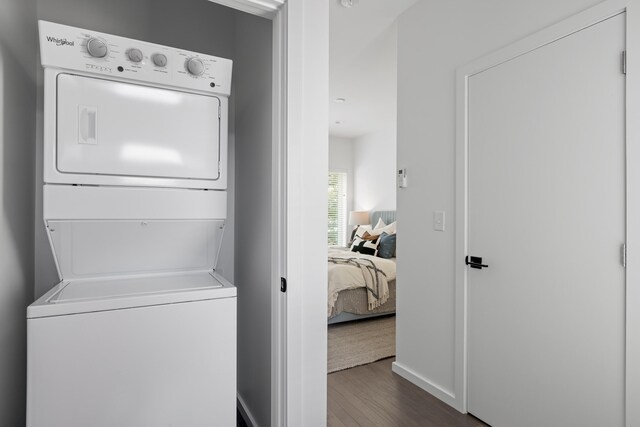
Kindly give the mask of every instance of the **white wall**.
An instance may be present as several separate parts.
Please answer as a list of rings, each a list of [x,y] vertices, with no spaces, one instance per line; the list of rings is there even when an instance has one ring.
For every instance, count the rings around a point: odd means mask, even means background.
[[[385,128],[356,139],[353,146],[354,180],[354,204],[355,210],[396,210],[396,157],[397,153],[395,117],[392,117]]]
[[[401,225],[398,247],[398,280],[403,286],[398,290],[397,341],[397,363],[415,373],[420,379],[451,393],[454,386],[454,273],[455,125],[455,72],[457,67],[594,5],[599,0],[530,0],[514,2],[509,0],[432,0],[419,2],[400,17],[398,25],[398,166],[409,168],[409,187],[398,192],[398,218]],[[435,232],[424,225],[430,223],[431,211],[444,210],[448,218],[446,232]],[[418,233],[403,232],[403,230],[422,230]]]
[[[286,349],[287,421],[290,426],[318,427],[327,425],[327,390],[326,386],[327,360],[327,323],[326,319],[327,279],[326,246],[308,243],[325,241],[328,228],[319,226],[326,222],[327,201],[328,141],[328,2],[313,0],[287,1],[288,24],[286,28],[288,38],[286,49],[288,59],[286,68],[287,82],[287,182],[286,219],[287,224],[286,247],[286,273],[289,283],[286,298],[287,315],[286,320],[288,345]]]
[[[31,303],[33,295],[33,255],[34,167],[36,91],[35,76],[35,56],[36,40],[35,17],[35,1],[25,0],[0,0],[0,137],[0,269],[2,276],[0,287],[0,426],[20,426],[25,424],[26,366],[26,306]]]
[[[347,210],[365,210],[369,211],[378,210],[396,210],[396,125],[394,112],[392,119],[381,129],[360,137],[353,139],[334,136],[329,136],[329,171],[347,172],[348,187]],[[348,225],[347,230],[347,237],[350,237],[351,231]]]
[[[234,65],[234,85],[236,104],[236,189],[235,210],[236,214],[235,245],[236,264],[235,279],[238,295],[238,395],[257,426],[269,426],[271,421],[271,257],[272,222],[271,209],[273,191],[271,187],[272,161],[272,48],[271,21],[247,15],[238,15],[236,22],[236,59]]]
[[[348,177],[348,197],[347,204],[348,210],[396,210],[396,131],[395,120],[384,129],[353,139],[329,136],[329,171],[347,172]]]
[[[329,139],[329,170],[334,171],[347,172],[350,176],[353,172],[353,140],[345,138],[330,136]]]
[[[353,210],[396,210],[397,98],[397,24],[393,23],[377,40],[375,44],[362,55],[353,59],[362,71],[362,76],[354,79],[353,84],[361,86],[361,90],[376,92],[376,86],[384,88],[370,105],[359,106],[360,110],[356,116],[358,121],[368,117],[367,123],[358,123],[359,129],[366,129],[366,132],[350,138],[352,147],[353,199],[352,203]],[[332,152],[336,149],[336,137],[331,137],[329,151],[330,168],[334,159]],[[342,111],[346,108],[353,108],[349,100],[344,104],[332,105],[332,110]],[[344,127],[348,124],[344,123],[338,127]],[[347,115],[347,121],[352,117]],[[332,87],[332,91],[339,90]]]

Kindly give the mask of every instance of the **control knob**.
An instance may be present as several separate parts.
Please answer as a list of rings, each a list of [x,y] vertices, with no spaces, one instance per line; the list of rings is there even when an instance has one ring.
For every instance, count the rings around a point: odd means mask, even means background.
[[[204,64],[202,60],[198,58],[191,58],[187,60],[186,65],[187,71],[191,74],[195,76],[200,76],[204,73],[205,69],[205,68]]]
[[[140,63],[143,59],[143,54],[141,50],[136,48],[131,48],[133,49],[128,50],[127,55],[129,59],[130,60],[135,63]]]
[[[97,58],[102,58],[106,56],[108,52],[107,46],[105,42],[99,39],[95,38],[90,38],[87,42],[87,50],[90,55]]]
[[[156,53],[152,55],[152,60],[155,65],[159,67],[165,67],[167,63],[167,59],[166,55],[160,53]]]

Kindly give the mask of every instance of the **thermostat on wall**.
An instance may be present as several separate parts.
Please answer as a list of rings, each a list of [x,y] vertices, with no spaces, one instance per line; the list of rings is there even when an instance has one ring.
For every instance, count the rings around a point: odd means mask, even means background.
[[[398,170],[397,179],[398,187],[401,188],[406,188],[407,186],[407,170],[408,169],[405,168]]]

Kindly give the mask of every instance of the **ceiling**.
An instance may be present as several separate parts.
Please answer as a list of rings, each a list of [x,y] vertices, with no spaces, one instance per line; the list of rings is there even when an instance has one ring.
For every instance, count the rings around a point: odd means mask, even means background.
[[[395,122],[397,97],[396,92],[397,79],[396,74],[396,30],[395,21],[399,15],[419,0],[360,0],[351,8],[342,7],[339,0],[330,0],[329,101],[329,132],[332,137],[355,138],[374,132],[391,119]],[[338,97],[347,100],[342,103],[334,102]]]

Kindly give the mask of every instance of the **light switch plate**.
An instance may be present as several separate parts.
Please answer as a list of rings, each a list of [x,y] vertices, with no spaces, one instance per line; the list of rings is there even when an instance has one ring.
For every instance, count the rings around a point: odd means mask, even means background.
[[[445,231],[445,212],[443,211],[434,211],[433,214],[433,229],[436,231]]]

